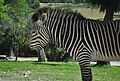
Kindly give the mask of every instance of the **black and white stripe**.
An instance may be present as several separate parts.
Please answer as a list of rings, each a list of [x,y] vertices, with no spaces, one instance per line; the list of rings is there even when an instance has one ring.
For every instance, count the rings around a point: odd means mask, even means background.
[[[73,12],[66,12],[65,10],[61,10],[48,8],[43,8],[39,10],[38,11],[38,12],[33,15],[32,18],[34,24],[32,25],[34,26],[36,30],[32,33],[31,47],[36,47],[40,49],[46,45],[51,38],[57,46],[60,47],[64,48],[75,60],[79,62],[81,70],[82,76],[82,80],[85,81],[92,81],[92,75],[90,65],[90,60],[102,60],[100,61],[109,60],[120,60],[120,22],[119,20],[113,21],[103,21],[105,22],[100,21],[92,20],[84,18],[84,17],[77,13]],[[45,22],[41,22],[43,21],[38,18],[44,13],[48,14],[47,15],[47,19]]]

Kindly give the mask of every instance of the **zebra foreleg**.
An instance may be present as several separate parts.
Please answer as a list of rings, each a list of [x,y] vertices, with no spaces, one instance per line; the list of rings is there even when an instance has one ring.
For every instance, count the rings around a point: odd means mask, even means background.
[[[79,63],[81,71],[82,79],[82,81],[92,81],[92,74],[90,66],[90,64],[89,60],[83,59],[79,62]]]

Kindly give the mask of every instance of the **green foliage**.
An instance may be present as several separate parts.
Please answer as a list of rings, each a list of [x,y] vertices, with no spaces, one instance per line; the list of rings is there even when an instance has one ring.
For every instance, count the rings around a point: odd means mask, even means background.
[[[0,43],[0,54],[4,54],[8,55],[10,46],[11,44],[11,35],[9,35],[10,29],[9,28],[5,26],[6,27],[0,27],[0,40],[1,38]]]
[[[71,57],[68,55],[70,54],[66,53],[66,50],[62,48],[58,48],[55,46],[56,45],[51,42],[50,42],[46,45],[45,49],[45,53],[48,60],[49,61],[60,61],[58,62],[62,61],[66,61],[69,60],[67,59]]]
[[[3,29],[1,30],[0,31],[0,39],[1,37],[0,43],[0,47],[3,46],[2,48],[3,48],[2,50],[5,51],[9,52],[8,53],[9,54],[11,53],[9,53],[11,46],[13,49],[14,47],[15,52],[17,48],[18,50],[19,48],[18,52],[22,46],[27,43],[25,42],[28,41],[28,37],[29,37],[28,33],[29,33],[27,29],[27,18],[26,18],[30,10],[29,11],[28,2],[27,4],[26,0],[0,0],[0,22],[1,20],[0,25],[1,25],[0,29]],[[4,48],[8,47],[8,50],[7,50]],[[1,51],[1,50],[0,48],[0,53]],[[10,31],[7,31],[8,30]]]
[[[74,1],[76,0],[38,0],[42,3],[68,3],[69,1],[69,3]]]
[[[27,2],[30,8],[33,9],[39,8],[39,0],[27,0]]]
[[[0,22],[1,22],[5,20],[10,20],[9,15],[8,17],[7,10],[9,9],[8,5],[2,5],[4,4],[4,0],[0,0]]]
[[[25,27],[26,23],[25,19],[26,21],[25,16],[29,11],[29,8],[27,3],[26,0],[17,0],[14,2],[6,5],[9,5],[10,9],[9,8],[9,13],[8,13],[11,18],[12,18],[13,22],[18,24],[18,27],[20,26],[21,27]],[[18,22],[19,22],[20,23],[18,23]]]

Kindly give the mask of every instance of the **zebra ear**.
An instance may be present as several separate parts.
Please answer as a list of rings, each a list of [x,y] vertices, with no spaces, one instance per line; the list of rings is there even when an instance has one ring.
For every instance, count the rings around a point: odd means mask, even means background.
[[[41,17],[41,19],[44,23],[47,19],[47,14],[45,13],[43,13]]]

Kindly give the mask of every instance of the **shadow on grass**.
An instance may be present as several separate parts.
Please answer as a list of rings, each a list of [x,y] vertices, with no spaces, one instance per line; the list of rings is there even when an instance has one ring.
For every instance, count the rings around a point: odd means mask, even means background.
[[[38,65],[45,65],[48,66],[46,65],[51,66],[63,66],[68,63],[60,62],[36,62],[38,61],[34,62],[31,64]]]

